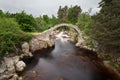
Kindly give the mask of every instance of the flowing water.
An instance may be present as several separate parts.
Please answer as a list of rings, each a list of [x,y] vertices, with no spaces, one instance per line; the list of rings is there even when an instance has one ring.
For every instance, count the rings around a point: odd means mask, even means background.
[[[33,54],[36,54],[32,60],[31,60],[22,74],[24,80],[108,80],[105,76],[105,75],[101,73],[93,63],[94,62],[91,62],[89,58],[84,56],[80,56],[76,55],[80,50],[74,46],[74,44],[69,41],[68,40],[64,41],[58,38],[55,43],[55,48],[48,50],[50,49],[44,50],[42,50]],[[50,54],[46,56],[41,56],[41,54]],[[85,54],[87,54],[86,52]],[[111,80],[110,78],[109,80]]]

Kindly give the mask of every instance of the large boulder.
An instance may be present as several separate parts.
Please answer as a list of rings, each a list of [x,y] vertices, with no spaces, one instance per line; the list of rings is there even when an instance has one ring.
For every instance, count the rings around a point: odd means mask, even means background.
[[[18,57],[20,56],[16,56],[14,57],[4,57],[4,61],[3,59],[1,66],[0,64],[0,80],[2,80],[7,79],[11,77],[16,73],[15,64],[16,63],[18,62],[20,58]]]
[[[31,52],[28,50],[30,50],[29,43],[25,42],[24,42],[21,47],[22,47],[22,49],[23,55],[22,53],[20,57],[23,58],[24,56],[28,56],[32,57],[33,56]]]
[[[16,71],[20,71],[24,70],[24,69],[26,65],[23,61],[20,61],[20,56],[16,56],[12,57],[4,57],[2,63],[0,65],[0,80],[18,80],[17,77],[18,79],[18,74],[17,76]]]
[[[55,35],[59,32],[48,30],[41,33],[38,33],[34,34],[32,39],[31,40],[29,44],[30,46],[30,50],[33,52],[37,50],[40,50],[44,48],[51,47],[54,45],[55,41]]]
[[[11,73],[11,74],[15,72],[14,62],[13,58],[9,57],[11,58],[5,57],[4,58],[4,59],[8,73],[8,74]]]
[[[23,71],[26,66],[26,65],[23,61],[19,61],[15,64],[16,68],[16,71]]]
[[[14,64],[18,62],[20,60],[20,56],[16,56],[12,57],[12,59],[14,62]]]
[[[26,42],[25,41],[22,45],[22,51],[25,52],[29,52],[29,44]]]
[[[30,42],[30,49],[32,52],[43,49],[43,48],[47,48],[48,46],[48,45],[47,41],[45,41],[41,39],[33,38]]]

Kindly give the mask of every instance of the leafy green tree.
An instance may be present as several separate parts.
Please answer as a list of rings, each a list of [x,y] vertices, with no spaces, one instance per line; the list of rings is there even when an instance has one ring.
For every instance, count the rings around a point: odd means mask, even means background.
[[[52,25],[53,26],[60,23],[60,20],[53,15],[52,14],[52,19],[51,17],[50,22]]]
[[[36,22],[38,29],[39,30],[36,30],[41,32],[46,30],[50,28],[50,26],[47,22],[47,19],[46,19],[42,17],[38,17],[37,19],[36,17]]]
[[[15,18],[16,17],[16,13],[12,13],[6,12],[5,15],[7,18]]]
[[[50,21],[50,17],[49,19],[48,15],[43,15],[43,20],[47,23],[51,22]]]
[[[100,46],[104,47],[104,51],[109,52],[120,52],[120,42],[119,38],[120,40],[120,34],[119,36],[120,32],[120,0],[102,0],[99,5],[101,6],[99,7],[102,7],[99,14],[98,14],[94,16],[93,15],[94,23],[91,24],[90,30],[90,34],[91,38],[97,41],[99,45],[102,45]]]
[[[11,18],[10,17],[12,18],[10,13],[8,12],[5,13],[5,14],[7,18]]]
[[[68,9],[68,7],[66,6],[62,8],[61,7],[60,5],[58,12],[58,17],[60,20],[60,22],[67,22]]]
[[[76,24],[80,29],[81,30],[85,32],[87,35],[89,31],[89,26],[92,22],[93,21],[91,17],[88,13],[82,13],[78,15],[78,20]]]
[[[36,22],[38,29],[36,30],[41,32],[46,30],[50,28],[59,23],[59,19],[54,16],[51,17],[53,18],[49,17],[47,16],[49,15],[45,15],[41,16],[37,18],[36,17]]]
[[[58,17],[60,20],[60,22],[67,22],[75,24],[77,21],[78,16],[81,12],[82,11],[80,7],[80,6],[75,5],[75,6],[72,7],[72,6],[69,8],[66,6],[62,8],[61,7],[60,5],[58,12]]]
[[[82,10],[81,10],[80,6],[76,6],[78,5],[74,6],[68,9],[68,14],[67,18],[69,22],[75,24],[76,23],[78,19],[78,15],[80,14]]]
[[[27,15],[23,10],[21,13],[17,13],[16,15],[16,19],[17,21],[21,26],[20,27],[23,31],[30,32],[35,31],[35,25],[36,23],[34,17],[31,15]]]
[[[1,9],[0,11],[0,17],[4,17],[5,15],[3,11]]]

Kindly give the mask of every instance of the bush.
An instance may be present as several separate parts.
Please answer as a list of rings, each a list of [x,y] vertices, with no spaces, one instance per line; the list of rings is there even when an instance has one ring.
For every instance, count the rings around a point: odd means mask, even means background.
[[[26,14],[23,10],[21,13],[17,13],[15,17],[16,19],[16,20],[20,26],[20,28],[24,31],[28,32],[32,32],[35,31],[35,25],[36,23],[34,17],[31,15]]]
[[[20,42],[26,40],[26,39],[30,39],[31,36],[30,36],[24,32],[20,29],[18,23],[14,21],[16,20],[12,19],[8,18],[10,19],[7,18],[0,18],[0,57],[1,57],[5,54],[3,53],[10,52],[15,52],[15,48],[18,47],[20,47]],[[25,38],[27,36],[30,38]]]

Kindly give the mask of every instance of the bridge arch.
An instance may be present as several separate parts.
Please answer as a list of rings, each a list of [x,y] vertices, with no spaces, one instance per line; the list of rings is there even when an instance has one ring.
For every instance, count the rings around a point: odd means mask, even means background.
[[[80,28],[79,30],[78,26],[72,24],[64,23],[60,23],[62,24],[58,24],[53,27],[52,30],[55,30],[61,27],[65,27],[66,26],[74,29],[78,34],[79,37],[80,35]]]
[[[64,27],[66,26],[74,29],[77,33],[77,41],[76,45],[78,46],[83,44],[84,40],[82,36],[82,33],[78,27],[78,26],[72,24],[64,23],[60,23],[62,24],[58,24],[53,27],[52,28],[51,30],[53,31],[57,29],[57,28]]]
[[[43,33],[39,35],[41,39],[42,38],[45,40],[50,40],[51,36],[50,38],[51,34],[51,32],[52,32],[58,28],[67,26],[68,27],[73,28],[77,33],[77,41],[76,45],[78,45],[78,46],[83,44],[84,40],[83,35],[82,37],[82,33],[78,27],[78,26],[72,24],[64,23],[60,23],[62,24],[58,24],[47,30],[43,32],[41,32]]]

